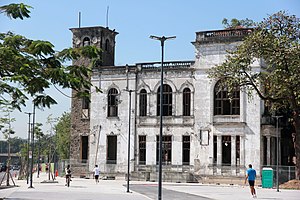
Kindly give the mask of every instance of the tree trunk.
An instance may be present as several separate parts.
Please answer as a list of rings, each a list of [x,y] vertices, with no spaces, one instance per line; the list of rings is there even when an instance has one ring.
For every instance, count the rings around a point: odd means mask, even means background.
[[[294,148],[295,146],[296,163],[296,179],[299,180],[300,180],[300,118],[298,112],[296,116],[294,116],[294,120],[295,132],[296,132],[295,137]]]

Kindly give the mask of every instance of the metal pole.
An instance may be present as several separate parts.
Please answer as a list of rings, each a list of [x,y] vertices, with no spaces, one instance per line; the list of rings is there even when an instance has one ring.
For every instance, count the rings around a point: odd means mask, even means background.
[[[277,149],[276,164],[276,184],[277,192],[279,192],[279,151],[280,153],[279,148],[279,118],[284,117],[282,116],[272,116],[276,118],[276,132],[277,136],[276,145]]]
[[[10,168],[10,162],[11,158],[10,153],[10,134],[12,133],[11,128],[10,119],[11,121],[10,116],[10,112],[9,115],[9,127],[8,134],[8,138],[7,143],[8,141],[8,157],[6,165],[7,167],[6,171],[7,175],[7,181],[6,185],[8,186],[11,184],[9,184]]]
[[[101,125],[99,125],[98,140],[97,138],[96,149],[95,161],[94,165],[98,164],[97,163],[98,156],[99,144],[100,139]]]
[[[30,165],[29,160],[29,146],[30,142],[31,124],[30,119],[31,121],[31,114],[33,113],[29,113],[25,112],[26,115],[27,113],[29,118],[28,127],[28,133],[27,148],[27,185],[29,182],[29,163]]]
[[[161,40],[161,72],[160,89],[160,124],[159,141],[159,178],[158,199],[161,200],[162,198],[162,146],[163,128],[163,74],[164,50],[164,41],[166,40]]]
[[[37,172],[37,178],[39,178],[40,172],[39,168],[40,170],[40,134],[38,137],[38,164],[37,169],[38,167]]]
[[[164,42],[169,39],[173,39],[177,38],[175,36],[169,37],[161,36],[163,37],[151,36],[149,37],[152,39],[159,40],[161,43],[161,70],[160,89],[160,104],[159,102],[160,108],[160,123],[159,142],[159,166],[158,193],[158,200],[161,200],[162,198],[162,145],[163,127],[163,72],[164,54]]]
[[[279,118],[283,116],[275,116],[277,120],[276,128],[277,136],[277,154],[276,169],[276,184],[277,192],[279,192]]]
[[[34,161],[33,163],[34,157],[33,159],[34,155],[34,133],[35,129],[34,131],[35,127],[35,103],[33,103],[33,123],[32,127],[31,142],[31,149],[32,155],[31,159],[30,174],[30,184],[29,188],[33,188],[33,184],[32,186],[33,180],[33,165]]]
[[[130,128],[131,122],[131,94],[132,90],[128,90],[129,94],[129,105],[128,118],[129,116],[128,123],[128,161],[127,176],[127,192],[130,192],[129,189],[130,172],[130,132],[131,126]]]

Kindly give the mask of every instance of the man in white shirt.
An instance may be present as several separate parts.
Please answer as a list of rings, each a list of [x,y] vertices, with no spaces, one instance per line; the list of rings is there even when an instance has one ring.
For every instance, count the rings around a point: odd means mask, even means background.
[[[93,169],[94,177],[97,184],[99,181],[99,177],[100,171],[98,165],[95,165],[95,168]]]

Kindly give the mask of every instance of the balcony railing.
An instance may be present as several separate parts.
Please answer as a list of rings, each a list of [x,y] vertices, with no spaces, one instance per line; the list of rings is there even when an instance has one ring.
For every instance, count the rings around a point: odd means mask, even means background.
[[[196,41],[196,42],[205,43],[222,41],[233,40],[240,40],[251,33],[253,29],[248,28],[242,29],[235,29],[219,30],[209,31],[197,32]]]
[[[194,64],[194,61],[175,61],[171,62],[164,62],[164,69],[166,69],[173,68],[171,69],[178,68],[187,68],[192,67],[190,66]],[[136,65],[140,67],[142,68],[140,69],[156,69],[161,67],[161,62],[151,62],[149,63],[137,63]]]

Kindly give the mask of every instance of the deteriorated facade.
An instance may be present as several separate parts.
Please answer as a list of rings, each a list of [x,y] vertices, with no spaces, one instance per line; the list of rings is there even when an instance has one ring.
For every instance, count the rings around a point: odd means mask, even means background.
[[[234,98],[229,100],[226,88],[220,88],[218,80],[209,80],[206,71],[210,68],[223,62],[228,50],[235,49],[242,39],[250,33],[252,29],[244,29],[224,30],[197,32],[195,41],[193,43],[196,53],[194,61],[177,61],[164,63],[163,103],[160,103],[160,62],[138,63],[133,65],[119,66],[114,66],[115,32],[103,27],[92,27],[71,29],[73,33],[73,45],[95,45],[103,49],[103,63],[93,69],[91,80],[93,85],[98,87],[104,92],[98,93],[91,87],[91,104],[82,99],[73,99],[72,104],[72,133],[71,158],[87,162],[91,170],[96,163],[100,166],[100,170],[104,173],[126,173],[128,157],[128,139],[130,139],[130,169],[132,174],[142,172],[151,178],[155,179],[158,160],[158,153],[160,106],[163,106],[163,153],[162,157],[164,173],[173,172],[184,174],[203,175],[220,175],[243,176],[247,165],[252,162],[259,174],[261,165],[274,163],[274,153],[275,149],[271,147],[270,138],[277,138],[274,126],[263,123],[264,103],[255,95],[249,100],[246,93],[241,91],[234,91]],[[253,70],[260,71],[264,63],[258,58],[252,65]]]

